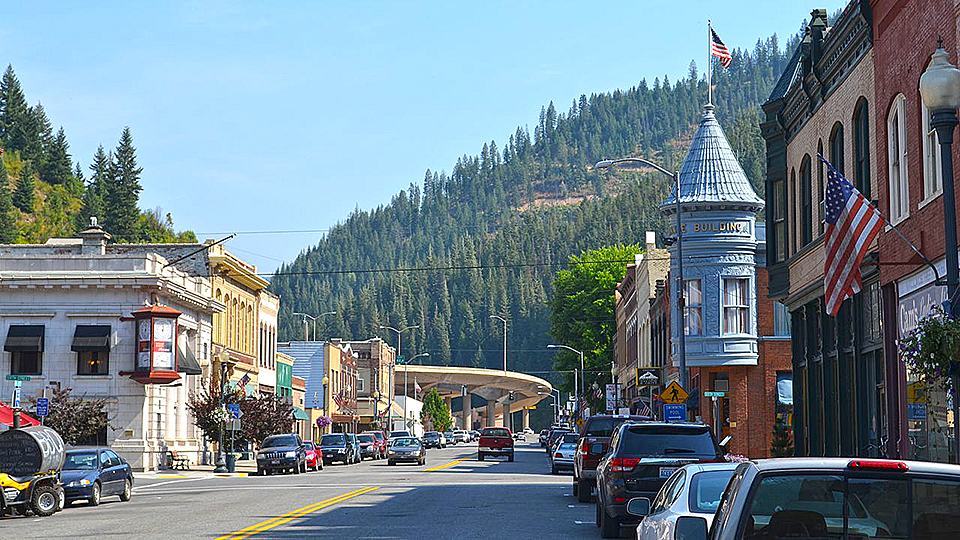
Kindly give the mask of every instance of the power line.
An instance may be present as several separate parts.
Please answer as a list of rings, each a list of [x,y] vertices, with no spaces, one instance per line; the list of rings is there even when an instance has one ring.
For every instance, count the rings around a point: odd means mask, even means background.
[[[202,232],[195,232],[194,235],[217,235],[234,233],[239,235],[244,234],[254,235],[259,234],[296,234],[319,233],[323,233],[330,232],[330,229],[302,229],[298,230],[269,230],[247,231],[224,231]]]

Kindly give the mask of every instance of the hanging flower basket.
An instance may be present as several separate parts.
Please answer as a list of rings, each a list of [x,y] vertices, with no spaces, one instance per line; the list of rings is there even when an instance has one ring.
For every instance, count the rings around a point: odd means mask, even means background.
[[[318,418],[317,417],[316,423],[318,428],[324,428],[332,424],[332,419],[326,416],[322,416]]]
[[[960,320],[944,311],[943,307],[936,304],[929,313],[918,321],[917,327],[909,332],[900,340],[899,347],[903,361],[912,374],[927,388],[938,386],[953,394],[951,376],[952,362],[960,361]]]

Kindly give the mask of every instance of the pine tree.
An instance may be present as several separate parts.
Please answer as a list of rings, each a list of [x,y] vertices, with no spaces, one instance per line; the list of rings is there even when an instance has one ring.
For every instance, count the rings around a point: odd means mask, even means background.
[[[29,110],[29,119],[27,123],[26,136],[26,144],[22,151],[24,159],[32,161],[41,173],[45,162],[54,139],[52,130],[52,126],[41,103],[39,103]]]
[[[71,157],[68,152],[69,146],[62,126],[56,135],[51,141],[47,151],[46,150],[41,171],[41,178],[51,184],[65,184],[71,179]]]
[[[142,169],[136,165],[136,152],[129,127],[125,127],[105,179],[105,226],[117,241],[135,242],[139,240],[138,229],[140,214],[138,207],[139,194],[142,189],[139,180]]]
[[[27,146],[27,142],[31,120],[30,111],[18,80],[13,69],[9,64],[0,81],[0,137],[5,148],[15,150],[22,150]]]
[[[778,418],[773,430],[773,438],[770,449],[771,457],[792,457],[794,454],[794,446],[792,437],[785,424]]]
[[[5,166],[2,159],[0,159],[0,243],[13,243],[17,236],[15,217],[15,213],[9,186],[8,178]]]
[[[17,208],[26,213],[31,213],[34,211],[35,193],[35,183],[33,178],[34,174],[29,162],[24,162],[23,168],[16,184],[16,188],[12,197],[13,203]]]

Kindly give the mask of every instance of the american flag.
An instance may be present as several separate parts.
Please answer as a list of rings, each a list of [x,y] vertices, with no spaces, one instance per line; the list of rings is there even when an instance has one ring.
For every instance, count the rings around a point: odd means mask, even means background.
[[[415,395],[418,395],[422,393],[422,389],[415,379],[415,384],[414,388],[415,392]]]
[[[861,279],[859,266],[873,240],[881,230],[885,221],[880,212],[846,179],[827,161],[818,154],[819,158],[824,162],[828,170],[825,200],[825,221],[826,225],[825,244],[824,282],[826,310],[829,315],[835,316],[844,300],[861,290]]]
[[[238,384],[239,388],[244,388],[246,384],[250,382],[251,379],[248,374],[245,373],[242,378],[238,381]]]
[[[653,413],[649,406],[644,402],[640,400],[640,404],[637,410],[637,415],[642,416],[653,417]]]
[[[711,36],[711,55],[719,58],[719,61],[724,68],[729,68],[732,61],[732,57],[728,49],[716,33],[711,26],[710,30]]]
[[[341,390],[341,392],[338,393],[333,395],[332,397],[338,408],[343,409],[345,401]]]

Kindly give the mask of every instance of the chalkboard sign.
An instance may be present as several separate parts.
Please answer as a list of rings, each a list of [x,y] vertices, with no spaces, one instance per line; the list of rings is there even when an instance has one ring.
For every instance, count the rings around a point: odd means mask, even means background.
[[[57,432],[50,428],[43,426],[33,426],[20,429],[11,429],[0,433],[0,473],[5,473],[14,476],[31,476],[39,472],[61,470],[65,457],[65,450],[63,440]]]

